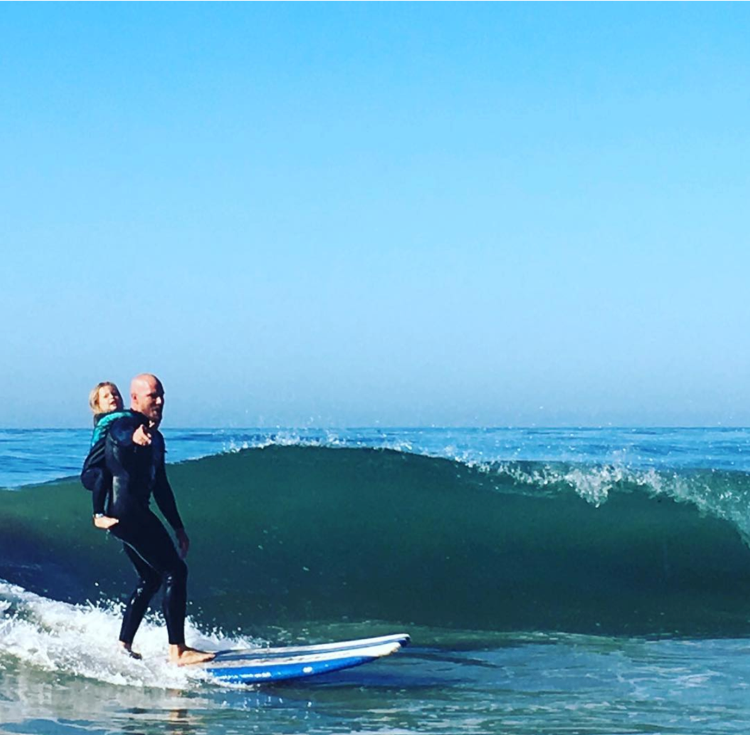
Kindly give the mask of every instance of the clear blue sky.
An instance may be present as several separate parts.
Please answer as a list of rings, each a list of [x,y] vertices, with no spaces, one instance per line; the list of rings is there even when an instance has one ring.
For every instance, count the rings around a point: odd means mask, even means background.
[[[125,389],[131,374],[145,370],[159,373],[167,388],[167,426],[550,425],[750,425],[750,42],[750,7],[746,4],[4,4],[0,5],[0,427],[88,426],[87,392],[100,379],[114,379]]]

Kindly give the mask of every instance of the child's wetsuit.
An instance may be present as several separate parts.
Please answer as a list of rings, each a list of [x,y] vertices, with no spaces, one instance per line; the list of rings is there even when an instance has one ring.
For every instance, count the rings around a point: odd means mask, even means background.
[[[81,481],[85,488],[92,492],[92,502],[94,515],[106,513],[107,500],[111,489],[112,478],[105,465],[105,442],[108,431],[112,423],[119,418],[133,414],[129,411],[108,412],[94,415],[94,430],[91,441],[90,451],[85,460],[81,474]]]

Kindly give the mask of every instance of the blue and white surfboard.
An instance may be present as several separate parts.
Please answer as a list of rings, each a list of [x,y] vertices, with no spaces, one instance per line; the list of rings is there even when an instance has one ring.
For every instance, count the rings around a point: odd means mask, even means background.
[[[396,634],[381,637],[310,646],[220,651],[213,660],[204,665],[204,670],[221,682],[250,684],[308,677],[354,667],[394,653],[410,642],[408,634]]]

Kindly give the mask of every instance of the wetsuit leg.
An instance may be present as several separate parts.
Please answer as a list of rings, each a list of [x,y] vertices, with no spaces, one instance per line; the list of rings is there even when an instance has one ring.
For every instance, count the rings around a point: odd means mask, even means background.
[[[119,640],[132,646],[135,634],[147,610],[152,597],[158,590],[161,585],[162,579],[160,574],[143,560],[134,549],[124,542],[122,547],[138,573],[139,580],[125,608]]]
[[[157,517],[151,511],[146,511],[111,528],[111,533],[123,541],[138,573],[140,580],[131,598],[133,605],[128,605],[123,623],[123,634],[130,637],[131,641],[121,638],[125,642],[131,642],[153,595],[163,582],[164,588],[163,609],[170,644],[183,644],[186,603],[187,567],[178,554],[169,534]],[[138,557],[138,564],[133,557]]]

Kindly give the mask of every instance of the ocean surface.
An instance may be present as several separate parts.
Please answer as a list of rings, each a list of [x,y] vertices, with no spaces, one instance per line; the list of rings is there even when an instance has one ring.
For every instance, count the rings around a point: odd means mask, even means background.
[[[414,643],[405,650],[373,664],[301,682],[251,687],[227,687],[166,663],[166,635],[157,606],[135,638],[142,662],[119,655],[116,644],[121,609],[135,578],[116,540],[91,526],[90,495],[76,483],[91,433],[83,430],[0,430],[0,731],[1,735],[312,733],[579,735],[747,733],[750,721],[750,429],[506,429],[166,430],[170,477],[191,540],[188,642],[208,648],[302,644],[408,631]]]

